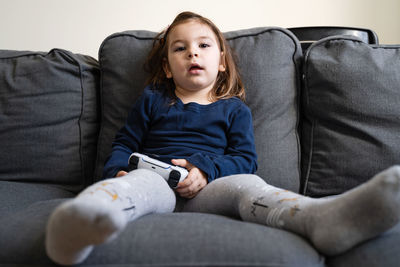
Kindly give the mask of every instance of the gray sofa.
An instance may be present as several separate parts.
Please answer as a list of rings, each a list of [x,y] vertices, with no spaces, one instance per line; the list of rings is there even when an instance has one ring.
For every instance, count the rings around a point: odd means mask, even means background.
[[[354,37],[344,36],[329,37],[315,43],[303,54],[299,41],[289,30],[278,28],[256,28],[225,33],[227,38],[236,52],[239,66],[247,91],[247,102],[253,112],[256,146],[259,157],[259,168],[257,174],[271,184],[314,197],[321,197],[343,192],[367,180],[376,173],[400,161],[400,46],[369,45]],[[99,51],[99,60],[56,48],[47,53],[25,51],[0,51],[0,216],[0,266],[53,266],[44,251],[44,230],[48,216],[55,207],[87,186],[101,179],[101,172],[116,131],[123,124],[129,109],[144,87],[146,75],[142,66],[155,33],[144,31],[128,31],[111,35],[102,44]],[[82,265],[87,266],[397,266],[400,259],[400,226],[335,257],[326,257],[315,250],[307,240],[289,232],[218,215],[176,212],[171,214],[151,214],[129,224],[123,233],[112,242],[98,246]]]

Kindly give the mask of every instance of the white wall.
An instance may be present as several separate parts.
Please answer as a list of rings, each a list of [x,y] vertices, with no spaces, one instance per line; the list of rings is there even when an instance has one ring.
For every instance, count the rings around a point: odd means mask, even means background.
[[[270,0],[204,0],[200,1],[182,0],[35,0],[0,0],[1,15],[0,20],[0,49],[48,51],[52,48],[57,47],[97,57],[98,48],[103,40],[112,33],[126,30],[141,29],[158,31],[166,27],[179,12],[189,10],[199,13],[211,19],[224,31],[263,26],[295,27],[304,26],[345,26],[371,28],[377,33],[382,44],[400,44],[400,0],[282,0],[278,1]]]

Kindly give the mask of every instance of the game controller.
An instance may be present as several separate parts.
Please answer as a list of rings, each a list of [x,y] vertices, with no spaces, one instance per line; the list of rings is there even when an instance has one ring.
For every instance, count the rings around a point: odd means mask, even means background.
[[[177,184],[185,179],[188,175],[188,171],[184,168],[176,166],[170,165],[161,161],[157,160],[146,155],[134,152],[129,158],[128,165],[130,170],[138,169],[142,168],[143,169],[148,169],[154,171],[162,176],[167,182],[171,188],[176,188]]]

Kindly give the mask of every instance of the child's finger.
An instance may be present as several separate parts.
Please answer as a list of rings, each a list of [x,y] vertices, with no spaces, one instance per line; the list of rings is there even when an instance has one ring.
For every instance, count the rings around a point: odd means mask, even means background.
[[[177,166],[186,167],[187,163],[188,163],[187,160],[183,159],[172,159],[172,163]]]
[[[125,171],[119,171],[115,177],[121,177],[127,175],[125,174],[129,174]]]
[[[185,159],[173,159],[171,160],[172,164],[173,164],[177,166],[183,167],[189,170],[191,170],[193,167],[193,165]]]
[[[192,184],[194,179],[193,175],[194,174],[190,171],[188,175],[183,181],[178,183],[177,191],[179,192],[179,189],[181,192],[183,188],[187,188],[188,187]]]

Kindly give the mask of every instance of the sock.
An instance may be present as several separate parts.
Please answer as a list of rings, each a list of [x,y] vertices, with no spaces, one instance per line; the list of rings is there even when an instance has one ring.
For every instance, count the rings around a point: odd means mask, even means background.
[[[396,225],[400,219],[400,167],[393,167],[373,177],[366,183],[340,195],[329,198],[315,199],[303,196],[268,185],[258,189],[256,194],[252,193],[255,197],[249,198],[243,198],[239,206],[241,217],[245,220],[264,224],[274,227],[286,229],[308,238],[318,251],[329,256],[340,254],[360,243],[376,236]]]
[[[75,198],[60,205],[51,215],[48,222],[46,232],[46,250],[48,255],[54,262],[65,265],[78,264],[85,260],[95,245],[104,243],[113,240],[125,227],[128,222],[146,214],[172,212],[175,206],[176,199],[174,193],[163,178],[154,172],[142,169],[137,169],[120,178],[113,178],[99,182],[87,188]]]

